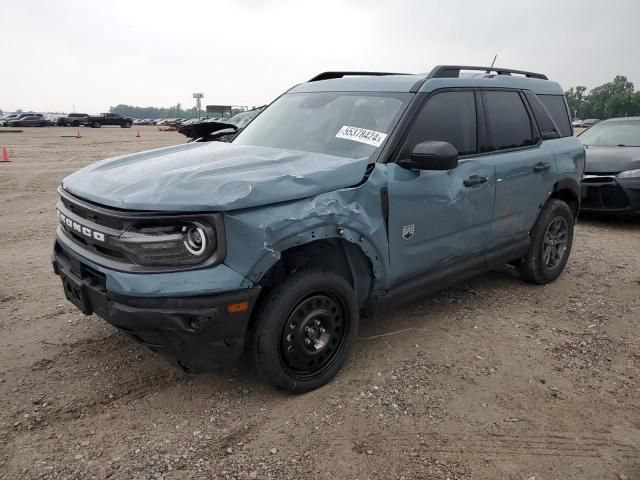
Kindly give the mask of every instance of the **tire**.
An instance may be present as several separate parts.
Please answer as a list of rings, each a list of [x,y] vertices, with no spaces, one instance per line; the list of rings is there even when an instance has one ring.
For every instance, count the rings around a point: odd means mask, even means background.
[[[258,372],[269,384],[293,393],[303,393],[319,387],[331,380],[344,365],[357,335],[359,311],[352,286],[341,276],[328,270],[312,269],[295,272],[269,292],[260,307],[248,346]]]
[[[91,123],[91,128],[101,128],[102,124],[99,122],[96,121]]]
[[[557,199],[549,199],[539,216],[531,232],[531,242],[529,250],[518,267],[519,272],[525,281],[537,284],[545,284],[553,281],[562,273],[570,255],[573,241],[574,221],[573,212],[565,202]]]
[[[131,127],[131,123],[129,122],[123,122],[125,123],[121,124],[121,128],[129,128]]]

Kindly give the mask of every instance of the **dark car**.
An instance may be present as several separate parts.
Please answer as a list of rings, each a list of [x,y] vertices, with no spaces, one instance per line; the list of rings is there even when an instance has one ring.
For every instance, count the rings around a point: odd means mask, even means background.
[[[21,113],[11,114],[6,117],[3,117],[0,121],[0,126],[21,126],[19,125],[12,125],[11,122],[19,121],[27,117],[38,117],[42,119],[45,117],[41,114],[37,113]]]
[[[122,128],[130,128],[133,123],[133,119],[130,117],[125,117],[121,115],[113,113],[103,113],[98,116],[88,116],[86,122],[90,126],[93,128],[99,128],[103,126],[119,126]]]
[[[192,140],[189,141],[195,140],[199,142],[214,141],[229,142],[263,110],[266,106],[262,106],[254,109],[241,112],[224,121],[220,121],[208,119],[200,121],[195,119],[191,121],[187,121],[180,126],[178,131]]]
[[[586,148],[586,160],[585,173],[582,183],[582,212],[597,212],[621,214],[640,214],[640,117],[628,117],[604,120],[578,136]]]
[[[69,113],[64,120],[64,124],[67,126],[72,126],[76,127],[78,126],[87,124],[89,117],[89,115],[85,113]]]
[[[54,125],[52,121],[39,116],[31,115],[33,116],[28,116],[22,117],[16,120],[12,120],[8,122],[8,126],[15,127],[38,127],[49,126]]]

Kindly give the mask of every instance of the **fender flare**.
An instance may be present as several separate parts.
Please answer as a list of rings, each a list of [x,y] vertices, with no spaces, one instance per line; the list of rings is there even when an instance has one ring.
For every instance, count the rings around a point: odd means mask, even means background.
[[[573,192],[579,203],[581,196],[581,189],[580,182],[576,179],[572,177],[564,177],[557,181],[554,185],[553,193],[557,192],[561,190],[569,190]]]
[[[267,250],[251,268],[247,278],[255,284],[259,283],[267,272],[280,260],[283,252],[295,247],[301,247],[318,240],[338,239],[348,242],[361,250],[365,257],[369,259],[373,273],[373,281],[376,288],[385,288],[389,277],[389,265],[384,254],[368,239],[366,235],[346,225],[339,226],[330,224],[309,227],[281,239],[277,243],[270,245]],[[344,249],[349,263],[354,261],[348,249]]]

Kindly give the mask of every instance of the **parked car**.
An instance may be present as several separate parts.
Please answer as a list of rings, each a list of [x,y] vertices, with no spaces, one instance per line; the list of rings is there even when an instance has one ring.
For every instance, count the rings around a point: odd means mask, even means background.
[[[572,122],[572,127],[577,128],[582,128],[583,126],[583,120],[579,119],[574,119]]]
[[[598,123],[578,136],[579,140],[584,144],[586,151],[586,159],[585,174],[582,180],[582,204],[581,211],[622,215],[626,214],[635,215],[640,214],[640,117],[625,117],[606,120]]]
[[[9,126],[10,121],[15,121],[20,120],[27,117],[34,117],[45,118],[42,114],[30,112],[28,113],[20,113],[10,114],[5,118],[0,121],[0,126]]]
[[[600,122],[602,120],[598,119],[594,119],[585,119],[582,123],[582,127],[587,128],[588,128]]]
[[[268,383],[296,393],[322,386],[341,369],[357,336],[359,318],[383,302],[424,295],[502,264],[512,263],[526,280],[538,284],[550,283],[562,273],[571,251],[574,223],[580,204],[580,181],[584,166],[584,147],[572,133],[562,87],[541,74],[483,67],[439,66],[426,75],[326,72],[283,93],[230,142],[188,143],[94,163],[66,177],[61,184],[53,268],[62,281],[66,297],[85,314],[94,313],[190,372],[218,367],[247,353]],[[497,72],[459,79],[462,71]]]
[[[0,126],[6,126],[9,121],[16,119],[16,117],[20,114],[14,113],[12,114],[5,114],[0,117]]]
[[[8,121],[8,126],[13,127],[36,127],[51,126],[55,124],[51,120],[43,118],[42,116],[28,115],[12,120]]]
[[[70,113],[65,117],[64,124],[67,126],[72,126],[76,127],[81,125],[85,125],[89,123],[89,115],[85,113]]]
[[[87,116],[87,124],[93,128],[99,128],[103,126],[119,126],[122,128],[130,128],[133,123],[132,119],[129,117],[125,117],[121,115],[113,113],[103,113],[98,116]]]
[[[235,136],[240,131],[266,107],[262,106],[257,108],[239,113],[224,121],[211,119],[202,120],[194,119],[185,122],[179,127],[178,131],[191,139],[190,141],[204,142],[211,141],[230,142]]]

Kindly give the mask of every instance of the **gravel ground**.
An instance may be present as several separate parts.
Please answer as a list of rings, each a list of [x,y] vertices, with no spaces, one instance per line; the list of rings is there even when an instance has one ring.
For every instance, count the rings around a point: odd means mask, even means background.
[[[56,187],[65,175],[100,158],[183,142],[182,136],[148,127],[135,139],[135,129],[80,129],[83,139],[60,137],[75,134],[75,129],[47,128],[0,134],[0,146],[7,145],[12,163],[0,164],[0,406],[0,479],[264,479],[341,478],[356,479],[640,479],[640,221],[581,219],[576,229],[574,249],[566,272],[553,284],[543,287],[522,283],[509,266],[365,322],[347,368],[329,385],[305,395],[293,397],[264,386],[247,366],[216,373],[188,376],[94,317],[84,317],[67,301],[49,263],[55,218]]]

